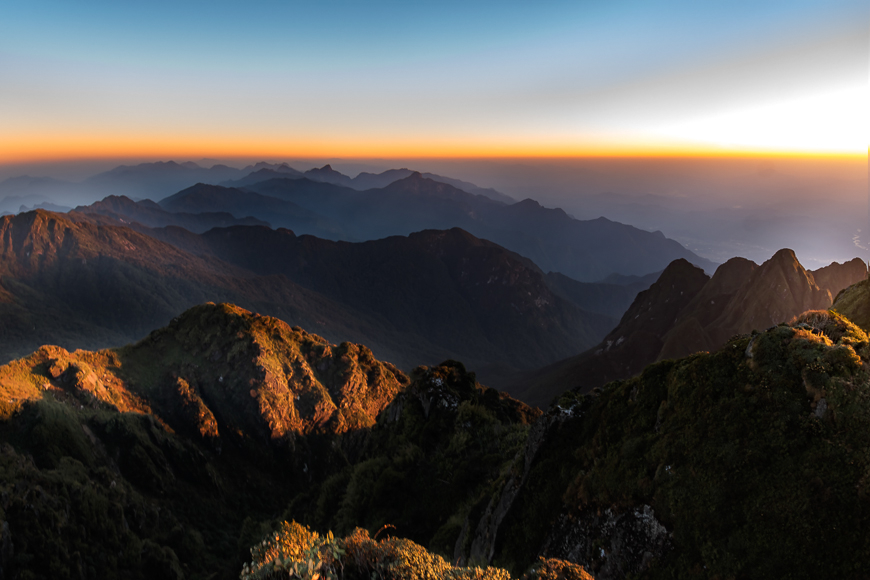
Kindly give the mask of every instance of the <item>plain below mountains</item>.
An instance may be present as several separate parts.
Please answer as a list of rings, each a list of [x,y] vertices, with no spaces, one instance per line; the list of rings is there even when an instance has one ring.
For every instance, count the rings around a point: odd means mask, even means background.
[[[719,267],[711,278],[685,260],[678,260],[669,265],[653,285],[639,294],[620,322],[599,345],[585,352],[517,379],[508,389],[518,397],[544,407],[567,386],[587,391],[611,381],[630,377],[656,361],[681,357],[700,351],[713,351],[734,336],[761,330],[790,320],[806,311],[830,308],[839,292],[867,277],[867,267],[859,257],[843,264],[835,263],[814,271],[805,270],[790,249],[782,249],[761,266],[742,258],[734,258]],[[859,320],[864,320],[861,315],[850,311]]]
[[[129,342],[174,318],[181,310],[205,301],[231,301],[317,331],[333,341],[352,340],[369,344],[379,356],[402,367],[462,358],[494,382],[517,369],[530,369],[554,362],[594,345],[617,321],[607,313],[614,305],[601,297],[609,286],[590,292],[592,311],[579,307],[564,290],[549,286],[547,277],[529,260],[461,230],[429,231],[357,244],[330,241],[257,226],[220,227],[198,235],[178,227],[151,229],[106,224],[107,216],[80,213],[54,214],[42,210],[0,218],[0,311],[5,322],[0,330],[0,347],[6,360],[21,356],[47,342],[70,348],[96,348]]]

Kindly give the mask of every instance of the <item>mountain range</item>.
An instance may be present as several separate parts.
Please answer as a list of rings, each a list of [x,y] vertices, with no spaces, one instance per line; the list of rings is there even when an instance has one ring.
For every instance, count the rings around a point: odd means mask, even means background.
[[[125,221],[154,220],[154,207],[121,207],[117,200],[123,197],[138,202],[153,200],[172,213],[204,214],[224,211],[239,220],[255,219],[296,232],[335,240],[362,241],[428,229],[462,228],[477,236],[492,241],[531,259],[545,271],[560,272],[579,281],[596,282],[613,273],[628,275],[643,275],[662,270],[671,260],[683,257],[711,272],[716,266],[659,233],[651,233],[601,218],[583,221],[573,219],[560,209],[548,209],[529,199],[518,203],[497,191],[459,180],[430,173],[423,174],[407,169],[393,169],[377,174],[363,172],[353,178],[336,171],[329,165],[300,172],[286,164],[257,163],[238,170],[221,164],[206,168],[191,162],[177,163],[170,161],[118,167],[75,184],[47,178],[17,177],[0,183],[0,212],[18,212],[39,207],[54,210],[76,207],[83,212],[111,213]],[[201,229],[205,223],[179,218],[177,225]]]
[[[744,258],[734,258],[719,267],[711,278],[683,259],[672,262],[648,290],[640,292],[617,326],[595,348],[518,378],[506,389],[530,403],[544,407],[569,386],[586,392],[610,381],[632,377],[653,362],[686,356],[694,352],[715,350],[733,336],[761,330],[792,319],[806,311],[830,308],[838,292],[868,277],[866,265],[858,258],[843,264],[835,263],[815,271],[805,270],[791,250],[783,249],[760,266]]]
[[[808,271],[787,248],[761,264],[735,257],[716,267],[660,234],[606,220],[579,220],[529,199],[517,202],[468,183],[404,169],[347,177],[328,165],[302,172],[284,164],[259,164],[242,169],[169,162],[118,168],[80,183],[82,196],[112,193],[62,214],[40,209],[0,217],[0,353],[0,442],[0,578],[284,578],[542,580],[642,578],[864,578],[870,566],[870,546],[861,532],[870,524],[870,337],[870,282],[861,259]],[[0,184],[13,200],[40,205],[31,189],[67,184],[23,177]]]
[[[376,359],[367,347],[349,343],[336,345],[296,327],[225,304],[195,307],[132,345],[95,352],[46,347],[0,368],[0,487],[0,564],[5,576],[77,576],[87,578],[232,578],[262,547],[293,546],[303,532],[279,522],[292,520],[341,535],[329,557],[338,563],[350,552],[347,569],[382,570],[385,578],[417,579],[444,557],[458,566],[497,566],[469,570],[456,577],[505,578],[563,570],[582,578],[746,577],[859,577],[870,563],[870,551],[860,533],[870,522],[866,475],[870,408],[865,392],[870,341],[865,332],[835,312],[815,311],[764,331],[732,338],[717,351],[653,364],[637,376],[588,393],[565,392],[545,414],[480,384],[458,361],[416,369],[409,375]],[[375,554],[396,545],[396,539],[368,535],[385,527],[405,542],[386,566]],[[272,559],[264,572],[281,573]],[[368,552],[353,551],[367,537]]]
[[[274,227],[287,227],[297,233],[350,241],[370,240],[392,235],[404,235],[424,229],[446,229],[460,227],[476,236],[493,241],[532,260],[545,271],[560,272],[576,280],[588,282],[600,281],[611,274],[643,275],[662,270],[672,260],[683,257],[711,272],[716,266],[660,234],[647,232],[602,218],[586,221],[575,220],[561,210],[544,208],[531,199],[509,205],[413,174],[383,188],[359,191],[333,184],[301,179],[272,179],[248,185],[243,189],[199,184],[160,201],[161,208],[174,212],[226,211],[237,217],[250,216],[267,221]]]
[[[459,357],[496,381],[516,369],[533,369],[594,345],[615,323],[609,301],[589,299],[588,304],[606,313],[588,311],[548,287],[547,277],[531,261],[461,230],[430,231],[356,244],[324,240],[260,226],[236,226],[195,234],[179,227],[151,228],[110,225],[107,216],[81,213],[55,214],[41,210],[0,218],[0,307],[5,323],[0,331],[0,349],[8,359],[22,356],[43,344],[95,348],[127,343],[172,319],[180,311],[206,301],[232,301],[265,314],[274,314],[336,340],[349,339],[368,343],[379,355],[403,368]]]
[[[259,162],[240,169],[221,164],[205,167],[193,162],[161,162],[121,165],[107,171],[93,175],[78,183],[46,177],[18,176],[0,182],[0,213],[18,213],[22,204],[41,208],[48,204],[69,206],[89,204],[104,197],[122,195],[135,199],[147,199],[158,200],[200,182],[214,185],[230,182],[258,181],[263,175],[309,179],[314,181],[338,184],[355,189],[366,189],[385,186],[412,173],[410,169],[391,169],[378,174],[364,172],[352,178],[334,170],[329,165],[304,171],[297,170],[284,163]],[[506,203],[514,203],[513,199],[491,188],[482,188],[467,182],[426,172],[427,177],[450,184],[475,194],[481,194]]]

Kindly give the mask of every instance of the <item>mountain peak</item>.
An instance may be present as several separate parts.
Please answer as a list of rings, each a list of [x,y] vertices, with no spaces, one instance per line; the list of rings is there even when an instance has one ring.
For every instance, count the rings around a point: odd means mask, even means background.
[[[671,262],[665,269],[660,276],[656,284],[660,284],[683,280],[688,276],[692,276],[696,277],[705,276],[702,269],[694,265],[684,258],[680,258]]]
[[[531,198],[527,198],[514,204],[514,208],[538,208],[542,207],[539,202]]]
[[[407,377],[391,365],[377,361],[367,347],[349,343],[335,345],[316,335],[275,318],[254,313],[232,304],[205,303],[185,311],[164,328],[155,331],[138,343],[118,352],[134,370],[146,361],[177,361],[163,364],[162,375],[180,378],[196,392],[208,390],[207,404],[218,421],[218,432],[228,431],[229,424],[241,426],[244,432],[274,440],[292,440],[297,435],[322,431],[336,433],[372,426],[377,415],[408,382]],[[156,397],[165,387],[158,371],[152,384],[142,383],[138,388],[146,398]],[[168,423],[172,420],[171,410],[165,410]]]
[[[769,262],[773,264],[792,264],[796,263],[800,265],[795,253],[792,249],[784,248],[777,251],[771,258]]]

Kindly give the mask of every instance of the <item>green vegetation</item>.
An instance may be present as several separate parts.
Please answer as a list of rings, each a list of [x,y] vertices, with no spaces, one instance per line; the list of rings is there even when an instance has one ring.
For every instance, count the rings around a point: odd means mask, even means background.
[[[517,578],[587,579],[586,570],[601,578],[864,578],[870,562],[870,485],[870,338],[836,311],[815,311],[761,333],[733,337],[720,351],[657,363],[630,380],[612,383],[588,395],[566,392],[545,415],[477,382],[461,363],[450,360],[436,367],[418,367],[409,378],[356,344],[334,345],[301,329],[227,305],[202,305],[133,346],[93,353],[48,347],[0,369],[0,566],[12,578],[238,578],[331,578]],[[401,538],[376,538],[382,528]]]
[[[608,385],[602,392],[583,397],[568,394],[558,403],[574,416],[553,426],[526,484],[502,528],[495,563],[515,570],[525,565],[553,532],[556,516],[562,512],[578,524],[560,528],[560,534],[575,534],[584,547],[578,561],[594,573],[612,559],[630,559],[603,531],[588,523],[594,513],[626,514],[648,505],[668,531],[674,548],[662,551],[656,564],[640,569],[650,578],[779,578],[860,577],[870,566],[870,542],[861,531],[870,526],[870,378],[864,367],[870,359],[867,334],[834,312],[812,312],[794,321],[794,326],[780,325],[763,333],[733,338],[719,352],[655,364],[633,379]]]
[[[411,380],[391,365],[377,361],[367,347],[345,343],[338,346],[272,318],[255,315],[231,305],[208,305],[194,308],[136,344],[116,350],[70,353],[58,347],[45,347],[25,359],[0,368],[0,400],[5,402],[0,434],[8,460],[2,472],[4,537],[14,548],[2,565],[10,574],[27,571],[38,577],[77,575],[75,570],[62,573],[68,555],[79,550],[84,577],[149,577],[143,570],[163,570],[158,577],[236,577],[251,543],[271,528],[282,509],[305,521],[350,532],[361,524],[373,530],[389,522],[450,558],[466,512],[487,493],[521,444],[535,410],[481,385],[458,363],[419,369]],[[105,499],[97,502],[76,491],[84,488]],[[41,552],[43,543],[56,543],[60,548]],[[68,535],[87,530],[70,545]]]
[[[252,561],[244,566],[240,578],[245,580],[290,578],[304,580],[330,579],[391,580],[512,580],[507,570],[490,567],[460,567],[451,565],[441,557],[406,539],[388,537],[379,541],[371,537],[368,531],[358,528],[344,538],[334,539],[330,532],[324,537],[299,524],[284,522],[280,530],[251,548]],[[549,559],[541,561],[523,577],[527,580],[591,580],[591,576],[580,567],[567,562]]]
[[[480,387],[460,363],[448,361],[435,368],[420,367],[415,371],[411,386],[399,395],[380,415],[356,461],[294,499],[285,513],[285,518],[298,520],[319,529],[334,529],[344,535],[359,527],[376,530],[386,524],[393,525],[397,533],[451,559],[464,521],[475,507],[486,502],[506,473],[512,458],[523,445],[530,421],[539,413],[492,389]]]

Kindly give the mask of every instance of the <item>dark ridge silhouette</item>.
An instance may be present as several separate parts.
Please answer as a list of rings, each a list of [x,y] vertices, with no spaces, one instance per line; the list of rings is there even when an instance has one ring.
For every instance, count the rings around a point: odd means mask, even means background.
[[[586,311],[549,291],[544,274],[528,260],[460,230],[433,231],[357,244],[295,236],[291,230],[243,226],[213,229],[200,236],[177,227],[134,230],[97,213],[60,215],[37,211],[0,220],[0,277],[7,300],[0,304],[5,323],[0,330],[0,350],[8,360],[48,342],[68,348],[96,348],[128,342],[170,320],[179,311],[205,301],[229,301],[309,327],[335,341],[349,339],[369,344],[380,356],[405,368],[448,358],[465,358],[489,380],[498,381],[518,369],[532,369],[593,345],[614,325],[615,319]]]
[[[630,377],[657,360],[681,357],[700,351],[713,351],[733,336],[767,328],[788,321],[806,311],[829,308],[842,288],[866,278],[866,266],[857,258],[844,264],[835,263],[824,268],[819,279],[834,286],[819,287],[813,273],[804,269],[790,249],[782,249],[761,266],[742,258],[734,258],[719,267],[711,279],[684,260],[674,261],[651,288],[639,294],[618,325],[597,347],[514,380],[507,389],[524,400],[544,407],[556,396],[570,387],[587,391],[611,381]]]

